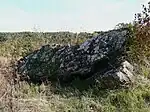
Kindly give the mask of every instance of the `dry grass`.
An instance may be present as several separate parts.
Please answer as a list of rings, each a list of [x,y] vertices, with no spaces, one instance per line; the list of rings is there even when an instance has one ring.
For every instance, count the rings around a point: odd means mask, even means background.
[[[31,97],[32,93],[29,95],[29,93],[26,94],[22,89],[26,89],[26,90],[30,89],[30,86],[26,83],[16,83],[13,71],[11,67],[10,68],[11,63],[11,59],[6,58],[4,57],[0,57],[0,90],[0,111],[5,112],[42,112],[46,111],[46,106],[48,106],[48,102],[46,100],[42,99],[42,96],[39,96],[40,94],[41,93],[37,94],[37,97]]]
[[[14,75],[12,67],[10,67],[11,63],[11,59],[6,58],[4,57],[0,57],[0,97],[0,112],[56,112],[56,110],[59,112],[66,106],[64,102],[63,104],[63,101],[66,101],[58,95],[55,95],[51,93],[52,87],[50,91],[44,84],[43,86],[43,84],[39,86],[33,85],[29,85],[28,83],[24,82],[18,82],[16,81],[16,77],[14,77]],[[50,95],[45,95],[48,94]],[[59,109],[60,107],[60,111]]]
[[[141,82],[141,78],[135,83],[138,83],[134,86],[135,87],[128,90],[123,89],[119,90],[100,90],[97,88],[93,88],[88,91],[84,91],[81,95],[78,90],[74,89],[66,88],[65,89],[60,87],[58,88],[54,88],[54,89],[49,85],[47,86],[43,84],[39,86],[33,84],[29,85],[28,83],[24,82],[17,81],[15,77],[14,78],[14,73],[12,67],[10,66],[12,61],[9,59],[4,57],[0,57],[0,108],[0,112],[149,112],[150,108],[150,85],[149,87],[150,82],[148,79],[142,78],[143,82]],[[56,93],[56,89],[60,90]]]

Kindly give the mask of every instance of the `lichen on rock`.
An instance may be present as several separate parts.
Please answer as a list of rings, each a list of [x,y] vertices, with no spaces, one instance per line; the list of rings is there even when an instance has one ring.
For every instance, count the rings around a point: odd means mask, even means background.
[[[98,74],[101,79],[99,79],[103,82],[105,82],[105,86],[109,85],[110,81],[114,83],[113,85],[119,85],[119,86],[131,83],[133,74],[133,69],[126,69],[128,68],[132,68],[132,65],[128,62],[122,59],[129,36],[129,31],[126,29],[121,29],[117,30],[113,30],[106,32],[105,32],[90,39],[86,41],[80,45],[68,46],[60,46],[53,48],[49,45],[44,46],[40,49],[30,54],[18,61],[18,73],[22,76],[28,76],[32,82],[38,82],[46,80],[54,81],[58,81],[58,80],[63,83],[69,83],[76,78],[80,78],[81,80],[85,80]]]

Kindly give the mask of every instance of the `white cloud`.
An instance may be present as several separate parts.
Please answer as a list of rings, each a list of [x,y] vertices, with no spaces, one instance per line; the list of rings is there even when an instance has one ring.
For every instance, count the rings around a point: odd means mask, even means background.
[[[148,4],[146,3],[150,2],[150,0],[142,0],[140,1],[144,4]]]
[[[33,26],[32,22],[33,24],[32,18],[31,20],[32,16],[17,8],[13,7],[9,8],[4,8],[2,9],[1,7],[0,12],[0,31],[15,31],[24,30],[28,30]]]
[[[135,3],[137,4],[130,4],[129,0],[123,0],[119,2],[110,2],[103,0],[77,0],[73,2],[69,0],[68,0],[67,4],[72,6],[72,8],[67,12],[59,12],[55,13],[47,10],[47,11],[40,13],[42,12],[36,13],[26,12],[18,8],[10,6],[5,8],[0,8],[0,31],[19,31],[32,30],[32,29],[36,24],[41,30],[42,31],[60,31],[65,30],[78,32],[81,31],[105,30],[112,29],[117,23],[122,22],[129,22],[133,20],[134,14],[135,13],[139,10],[141,5],[139,4],[145,2],[145,0],[140,0],[142,1]]]

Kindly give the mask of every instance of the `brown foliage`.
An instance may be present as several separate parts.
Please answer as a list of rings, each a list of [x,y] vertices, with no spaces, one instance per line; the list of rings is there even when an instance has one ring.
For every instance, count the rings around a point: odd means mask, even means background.
[[[136,51],[136,55],[139,61],[140,59],[140,61],[144,58],[149,59],[150,57],[150,4],[149,2],[148,6],[147,8],[144,4],[143,7],[143,11],[141,13],[137,13],[135,16],[135,45],[134,47]]]

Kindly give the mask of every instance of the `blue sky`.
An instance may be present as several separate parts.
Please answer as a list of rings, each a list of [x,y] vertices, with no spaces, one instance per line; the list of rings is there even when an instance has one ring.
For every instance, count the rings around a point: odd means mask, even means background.
[[[114,28],[114,27],[117,23],[124,22],[129,22],[133,20],[134,19],[134,15],[136,12],[140,12],[141,8],[141,4],[145,4],[150,0],[0,0],[0,32],[6,32],[27,31],[35,31],[35,29],[38,31],[44,31],[42,32],[51,31],[69,31],[76,32],[85,31],[90,32],[98,30],[98,31],[103,30],[108,30]]]

